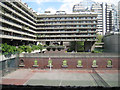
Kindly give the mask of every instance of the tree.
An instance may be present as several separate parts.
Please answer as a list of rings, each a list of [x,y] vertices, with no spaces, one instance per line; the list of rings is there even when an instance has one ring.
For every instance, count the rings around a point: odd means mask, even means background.
[[[44,48],[41,44],[38,44],[38,47],[41,52]]]
[[[70,42],[70,48],[67,50],[71,52],[72,51],[84,51],[84,42],[80,41],[77,42],[76,41]]]
[[[98,41],[96,42],[101,43],[103,40],[103,36],[98,34],[97,37]]]
[[[30,52],[31,54],[32,50],[30,46],[26,46],[26,50],[29,54]]]
[[[2,52],[2,54],[6,55],[11,54],[15,54],[16,51],[17,53],[17,48],[14,46],[8,45],[6,42],[5,44],[1,44]]]

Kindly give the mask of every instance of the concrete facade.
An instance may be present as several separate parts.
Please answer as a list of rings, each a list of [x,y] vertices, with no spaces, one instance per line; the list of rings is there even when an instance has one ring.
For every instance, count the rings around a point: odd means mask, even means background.
[[[0,9],[0,14],[2,15],[0,23],[2,23],[1,27],[0,28],[2,31],[1,35],[0,33],[0,38],[4,39],[3,40],[3,43],[6,43],[17,46],[23,44],[27,45],[31,43],[34,44],[35,44],[38,42],[46,44],[46,43],[50,44],[55,43],[61,43],[63,46],[64,42],[78,41],[82,41],[93,42],[97,41],[96,36],[97,30],[96,32],[97,26],[97,14],[92,12],[88,13],[78,13],[68,14],[59,12],[59,14],[41,14],[37,15],[36,12],[35,12],[25,4],[20,1],[16,2],[9,1],[9,2],[6,0],[3,3],[1,0],[0,4],[1,10]]]
[[[104,48],[106,52],[116,53],[120,53],[120,42],[119,44],[120,40],[120,33],[115,34],[117,33],[112,33],[114,34],[109,34],[105,36],[104,37]]]

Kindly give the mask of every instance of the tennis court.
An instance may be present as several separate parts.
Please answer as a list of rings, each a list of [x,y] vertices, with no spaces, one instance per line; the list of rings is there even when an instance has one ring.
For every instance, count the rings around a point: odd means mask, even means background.
[[[95,70],[95,72],[94,72],[91,70],[66,70],[68,69],[60,70],[61,69],[57,70],[52,70],[50,71],[49,69],[45,70],[35,69],[19,69],[3,77],[2,78],[2,84],[23,85],[35,85],[52,86],[100,86],[111,87],[118,86],[118,70]]]

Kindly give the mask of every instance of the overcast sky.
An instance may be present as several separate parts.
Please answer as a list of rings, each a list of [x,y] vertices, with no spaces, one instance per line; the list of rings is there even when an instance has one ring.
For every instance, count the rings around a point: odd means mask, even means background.
[[[44,11],[52,11],[50,12],[54,13],[59,10],[62,10],[63,12],[63,10],[67,12],[67,13],[71,13],[72,11],[72,9],[73,5],[77,4],[82,1],[84,0],[22,0],[22,2],[27,3],[29,7],[36,11],[36,12],[40,13],[44,13]],[[91,1],[100,2],[105,2],[115,4],[117,6],[118,5],[118,1],[120,1],[120,0],[93,0]]]

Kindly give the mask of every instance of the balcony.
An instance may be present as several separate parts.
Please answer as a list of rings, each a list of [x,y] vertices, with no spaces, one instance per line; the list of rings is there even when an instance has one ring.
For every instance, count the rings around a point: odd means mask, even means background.
[[[3,23],[10,24],[8,25],[14,26],[18,28],[25,29],[23,30],[29,31],[34,33],[36,32],[30,29],[24,28],[21,26],[12,22],[6,21],[8,20],[1,19],[2,24]]]
[[[42,37],[46,38],[51,37],[59,37],[57,38],[62,37],[96,37],[96,35],[42,35],[37,37]]]
[[[32,17],[20,8],[12,3],[9,3],[20,11],[27,15],[28,16],[32,19],[34,20],[34,18]],[[23,6],[23,5],[22,4],[22,6]]]
[[[35,27],[25,22],[24,22],[21,20],[14,17],[11,16],[13,15],[10,15],[7,13],[0,12],[1,14],[6,16],[17,21],[18,22],[22,23],[30,27],[35,28]]]
[[[82,39],[39,39],[36,41],[62,41],[66,42],[73,41],[97,41],[97,39],[88,39],[90,40]]]
[[[0,2],[0,6],[1,6],[12,12],[17,15],[21,17],[26,20],[27,20],[33,24],[36,25],[36,24],[24,16],[22,15],[10,8]]]
[[[47,24],[37,24],[37,26],[47,26],[48,25],[52,26],[55,25],[53,26],[58,25],[60,26],[65,25],[97,25],[97,23],[49,23]]]
[[[58,34],[63,33],[96,33],[98,31],[74,31],[70,30],[72,31],[37,31],[36,33],[41,34],[45,34],[52,33],[50,34],[55,33],[60,33]]]
[[[17,30],[8,28],[0,27],[0,30],[9,31],[7,32],[12,32],[25,35],[33,37],[37,37],[35,35],[23,32],[19,30],[20,31]]]
[[[21,40],[32,41],[37,41],[34,39],[27,38],[16,36],[4,35],[0,34],[0,38],[13,39],[17,40]]]
[[[97,29],[97,27],[47,27],[49,28],[45,27],[47,28],[36,28],[42,30],[55,29]]]
[[[23,27],[19,25],[12,22],[6,21],[8,20],[1,19],[1,22],[4,23],[8,24],[12,26],[19,27],[17,28],[21,28]]]
[[[43,22],[47,21],[45,22],[50,21],[52,22],[57,21],[97,21],[97,19],[62,19],[56,20],[58,19],[50,20],[52,19],[49,19],[45,20],[37,20],[37,22],[41,22],[45,21]]]

